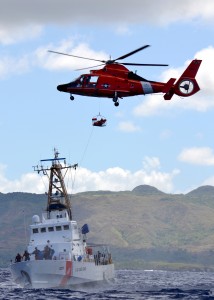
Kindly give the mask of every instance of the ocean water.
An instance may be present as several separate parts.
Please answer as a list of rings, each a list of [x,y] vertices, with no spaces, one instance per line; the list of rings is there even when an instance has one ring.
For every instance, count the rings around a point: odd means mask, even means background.
[[[22,289],[13,283],[9,269],[0,269],[0,299],[28,299],[32,300],[67,299],[88,300],[113,299],[122,299],[126,300],[131,299],[135,300],[146,299],[152,300],[155,299],[214,299],[214,273],[208,272],[182,272],[143,270],[120,270],[115,272],[115,281],[99,285],[92,285],[84,286],[73,289]]]

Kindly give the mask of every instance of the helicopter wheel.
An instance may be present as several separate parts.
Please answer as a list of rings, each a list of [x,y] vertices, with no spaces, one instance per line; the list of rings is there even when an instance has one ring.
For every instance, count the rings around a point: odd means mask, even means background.
[[[116,107],[119,106],[118,97],[116,96],[114,97],[112,98],[114,99],[112,99],[114,103],[114,104]]]
[[[74,101],[72,100],[74,100],[74,96],[72,95],[70,95],[70,100]]]

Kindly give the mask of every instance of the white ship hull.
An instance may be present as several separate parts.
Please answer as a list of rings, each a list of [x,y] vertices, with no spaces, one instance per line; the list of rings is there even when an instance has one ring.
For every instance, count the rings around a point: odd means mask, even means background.
[[[14,281],[18,284],[23,287],[34,288],[50,288],[59,287],[57,288],[71,287],[75,285],[93,282],[97,282],[106,281],[110,280],[114,278],[114,264],[102,265],[97,265],[93,262],[86,262],[51,260],[35,260],[33,261],[26,261],[15,263],[11,265],[11,270]]]

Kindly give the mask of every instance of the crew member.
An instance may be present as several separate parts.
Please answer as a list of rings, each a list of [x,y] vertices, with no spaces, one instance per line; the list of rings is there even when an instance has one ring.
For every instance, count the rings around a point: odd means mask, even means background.
[[[25,258],[25,262],[26,261],[30,260],[30,255],[28,251],[26,249],[22,257],[23,258]]]
[[[39,260],[40,251],[39,251],[37,247],[35,247],[35,250],[31,253],[35,255],[35,260]]]
[[[20,257],[22,256],[18,253],[15,258],[15,262],[21,262],[22,257]]]

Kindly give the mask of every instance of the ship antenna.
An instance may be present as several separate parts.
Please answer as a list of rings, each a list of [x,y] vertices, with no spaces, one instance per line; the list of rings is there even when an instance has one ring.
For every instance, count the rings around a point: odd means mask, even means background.
[[[54,148],[54,153],[55,159],[57,159],[59,154],[60,154],[56,148]]]
[[[48,194],[47,205],[46,210],[50,219],[51,212],[55,210],[67,210],[68,215],[70,220],[72,220],[72,209],[71,204],[67,190],[64,181],[68,169],[74,168],[76,170],[78,164],[70,165],[66,165],[66,160],[63,156],[59,158],[59,154],[58,149],[54,148],[54,159],[45,159],[41,160],[41,166],[35,166],[33,170],[39,172],[37,173],[43,172],[43,175],[47,175],[49,179],[49,186],[47,196]],[[43,167],[43,163],[48,161],[52,163],[51,167]],[[64,165],[61,164],[61,161],[64,161]]]

